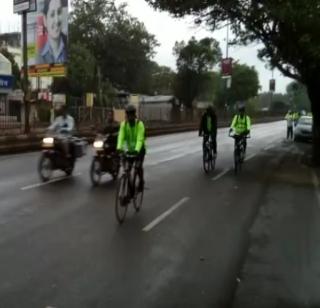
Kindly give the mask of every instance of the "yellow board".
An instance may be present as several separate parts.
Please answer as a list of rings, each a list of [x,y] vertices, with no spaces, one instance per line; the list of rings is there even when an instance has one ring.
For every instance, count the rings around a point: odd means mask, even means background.
[[[92,93],[86,93],[86,106],[89,107],[93,107],[94,103],[94,94]]]

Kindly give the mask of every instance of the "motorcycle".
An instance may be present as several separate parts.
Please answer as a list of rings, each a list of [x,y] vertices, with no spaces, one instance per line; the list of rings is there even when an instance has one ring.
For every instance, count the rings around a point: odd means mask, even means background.
[[[69,146],[70,156],[67,157],[63,149],[60,138],[55,136],[48,136],[42,139],[42,153],[39,162],[38,166],[38,170],[40,178],[43,182],[49,181],[51,179],[53,171],[58,170],[64,171],[67,176],[71,176],[73,172],[75,165],[77,159],[85,155],[86,149],[86,144],[85,140],[78,138],[74,137],[70,137]]]
[[[105,174],[110,174],[115,182],[117,178],[119,173],[120,167],[120,160],[119,156],[116,151],[115,146],[112,146],[113,143],[111,139],[115,137],[111,135],[105,136],[98,136],[94,142],[93,147],[95,151],[95,154],[92,161],[90,171],[90,178],[93,186],[98,186],[101,181],[101,177]]]

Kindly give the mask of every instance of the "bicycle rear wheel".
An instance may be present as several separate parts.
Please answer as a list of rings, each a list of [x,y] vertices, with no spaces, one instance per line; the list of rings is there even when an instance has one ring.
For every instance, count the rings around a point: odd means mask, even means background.
[[[127,176],[124,174],[120,179],[118,183],[116,197],[115,210],[116,218],[121,225],[124,221],[126,217],[127,212],[129,203],[129,182]]]
[[[144,194],[144,183],[142,183],[142,189],[143,190],[139,191],[140,180],[137,172],[135,172],[133,181],[133,185],[135,192],[134,200],[133,201],[134,207],[137,213],[138,212],[139,212],[142,206]]]
[[[216,162],[216,156],[213,149],[211,149],[211,171],[214,171],[215,170]]]

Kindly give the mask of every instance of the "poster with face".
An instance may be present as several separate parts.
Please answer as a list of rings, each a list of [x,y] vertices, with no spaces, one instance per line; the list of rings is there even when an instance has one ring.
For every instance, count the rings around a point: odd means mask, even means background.
[[[63,76],[67,59],[68,26],[68,0],[37,0],[37,11],[28,14],[28,65],[31,76]]]

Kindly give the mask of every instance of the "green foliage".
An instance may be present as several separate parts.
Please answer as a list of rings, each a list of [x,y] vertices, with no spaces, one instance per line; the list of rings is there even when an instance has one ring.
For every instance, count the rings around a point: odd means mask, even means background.
[[[160,66],[155,62],[151,62],[150,65],[151,73],[151,77],[150,94],[155,95],[153,94],[162,95],[172,95],[173,93],[173,87],[176,74],[171,68],[164,66]]]
[[[157,8],[169,11],[176,16],[194,15],[197,23],[206,22],[213,30],[226,23],[231,22],[232,29],[237,38],[236,42],[244,44],[259,41],[263,43],[264,47],[260,50],[259,54],[261,58],[270,61],[271,65],[280,69],[286,76],[300,79],[307,84],[310,80],[310,71],[319,72],[320,62],[320,38],[318,34],[320,26],[320,0],[311,1],[291,0],[276,1],[272,0],[259,1],[241,0],[201,0],[197,1],[187,0],[183,1],[175,0],[145,0]]]
[[[74,0],[73,3],[74,10],[71,15],[70,32],[70,39],[72,44],[81,44],[86,50],[90,52],[95,60],[97,66],[101,67],[102,81],[109,81],[114,87],[132,92],[145,92],[150,90],[150,59],[154,53],[154,48],[158,45],[155,37],[147,31],[143,23],[142,23],[128,13],[124,4],[116,6],[113,1],[101,0]]]
[[[221,75],[218,76],[219,79],[215,81],[216,87],[216,103],[219,108],[223,108],[227,104],[230,106],[234,106],[237,102],[242,101],[247,101],[252,98],[258,96],[258,91],[260,87],[258,73],[254,67],[250,67],[244,64],[235,64],[233,70],[232,81],[230,89],[226,89],[226,84],[225,80],[223,80]]]
[[[14,77],[15,80],[14,85],[14,89],[20,89],[21,87],[21,76],[19,67],[17,63],[15,62],[14,55],[10,53],[7,49],[8,48],[1,48],[0,51],[11,63],[12,65],[12,73]]]
[[[95,92],[96,90],[95,80],[96,74],[95,75],[96,67],[96,62],[94,57],[90,50],[79,42],[71,44],[69,48],[69,65],[68,76],[70,81],[70,85],[71,91],[74,96],[80,96],[84,93],[89,92]]]
[[[290,83],[287,88],[287,93],[290,99],[291,108],[297,110],[301,111],[299,110],[311,111],[311,106],[306,87],[302,84],[294,81],[295,82]]]
[[[178,71],[175,82],[175,94],[186,107],[191,107],[194,100],[199,94],[203,85],[208,79],[208,73],[219,61],[221,57],[221,51],[218,42],[211,38],[205,38],[199,41],[197,41],[194,37],[187,43],[183,42],[176,42],[174,49],[174,53],[177,58],[177,67]]]
[[[257,96],[259,88],[260,88],[259,81],[258,73],[254,67],[250,67],[244,64],[235,64],[233,70],[232,79],[232,83],[231,88],[229,92],[229,98],[228,100],[231,105],[234,105],[238,101],[246,101],[250,98]]]

